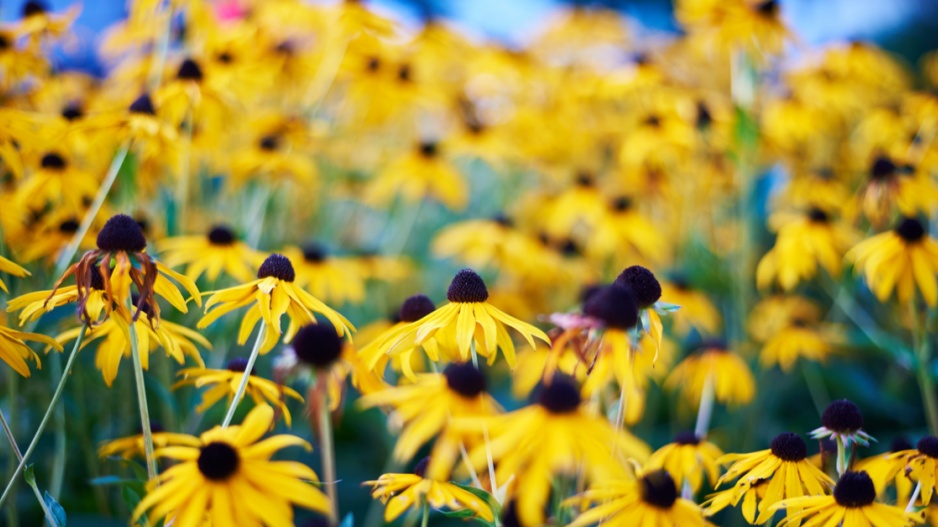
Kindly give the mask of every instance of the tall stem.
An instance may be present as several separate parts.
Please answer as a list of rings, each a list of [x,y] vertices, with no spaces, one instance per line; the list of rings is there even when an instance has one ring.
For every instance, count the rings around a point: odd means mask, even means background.
[[[145,383],[140,355],[138,335],[135,326],[135,322],[131,321],[129,325],[129,332],[136,389],[146,460],[149,480],[153,480],[157,475],[157,471],[147,399],[145,389]],[[128,312],[132,312],[129,297],[127,302]]]
[[[262,324],[259,331],[245,369],[240,383],[227,412],[221,427],[226,429],[230,424],[233,418],[238,405],[246,390],[250,376],[250,373],[253,369],[266,333],[266,327]]]
[[[922,488],[921,480],[919,481],[914,489],[910,499],[905,510],[907,512],[911,512],[915,509],[915,504],[921,492]]]
[[[331,505],[329,517],[331,525],[336,525],[338,516],[338,505],[336,483],[336,474],[332,430],[332,418],[329,403],[327,383],[327,372],[318,372],[316,390],[320,395],[319,407],[318,411],[319,417],[318,427],[319,429],[321,462],[323,469],[323,483]]]
[[[922,395],[928,425],[932,435],[938,435],[938,402],[936,398],[934,382],[928,370],[931,357],[925,321],[919,315],[913,298],[909,305],[910,314],[913,326],[913,346],[916,358],[916,372]]]
[[[29,484],[47,519],[51,527],[56,527],[58,523],[46,504],[40,490],[33,479]],[[0,412],[0,421],[13,451],[17,459],[22,463],[23,457],[21,451],[2,412]]]
[[[65,383],[68,378],[78,353],[79,347],[83,339],[87,329],[87,325],[82,325],[81,329],[73,347],[62,376],[54,392],[49,405],[29,445],[0,498],[0,507],[2,507],[8,497],[14,484],[25,468],[25,466],[38,444],[39,440],[49,421],[55,407],[61,397],[64,390]]]
[[[702,439],[706,437],[708,431],[714,405],[715,391],[712,371],[706,379],[704,385],[701,396],[697,419],[695,429],[695,435],[698,439]]]
[[[836,441],[837,445],[837,449],[836,468],[838,476],[842,476],[847,469],[846,452],[846,448],[844,443],[842,439],[838,438]]]
[[[423,501],[422,514],[421,527],[427,527],[430,513],[429,506],[429,500],[424,496]]]

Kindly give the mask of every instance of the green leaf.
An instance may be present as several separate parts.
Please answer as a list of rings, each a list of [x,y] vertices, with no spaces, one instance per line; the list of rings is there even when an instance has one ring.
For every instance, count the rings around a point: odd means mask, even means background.
[[[43,497],[47,507],[52,514],[58,527],[66,527],[67,519],[65,510],[51,495],[47,490]]]
[[[33,465],[31,464],[26,467],[23,476],[28,485],[32,486],[36,485],[34,472]]]
[[[501,507],[497,500],[489,493],[484,490],[468,485],[452,482],[456,486],[482,499],[489,507],[492,511],[494,517],[498,519],[501,515]],[[451,516],[450,513],[444,512],[445,515],[452,517],[468,518],[474,516],[476,513],[468,509],[464,509],[459,511],[449,511],[453,514],[462,513],[464,516]],[[480,517],[476,516],[472,519],[489,526],[494,527],[496,523],[487,521]]]
[[[466,519],[475,516],[475,512],[469,509],[462,509],[455,511],[438,511],[442,514],[447,517],[453,518]],[[481,522],[488,524],[488,522],[479,518]]]
[[[122,497],[126,505],[133,511],[141,501],[141,496],[130,486],[124,486],[122,489]],[[138,525],[145,526],[147,525],[146,515],[144,513],[137,522]]]
[[[682,307],[680,305],[663,302],[658,301],[655,305],[655,310],[660,313],[664,314],[676,311]]]

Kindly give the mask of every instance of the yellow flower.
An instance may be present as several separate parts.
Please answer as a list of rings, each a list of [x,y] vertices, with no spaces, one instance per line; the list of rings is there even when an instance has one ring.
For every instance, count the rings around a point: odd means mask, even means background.
[[[305,187],[315,187],[318,173],[316,165],[310,158],[309,154],[293,146],[289,135],[281,132],[271,132],[256,138],[249,147],[240,150],[231,158],[231,176],[233,185],[238,188],[253,179],[278,181],[290,178]]]
[[[517,510],[522,525],[543,525],[543,511],[551,490],[552,475],[562,474],[570,476],[582,473],[587,481],[599,483],[627,478],[626,458],[646,459],[650,453],[648,447],[639,439],[624,431],[616,431],[607,420],[581,406],[580,390],[572,380],[564,376],[557,376],[542,388],[537,403],[504,415],[486,418],[464,418],[453,421],[454,428],[468,435],[479,436],[484,429],[488,431],[490,442],[476,446],[469,453],[471,463],[478,469],[486,467],[489,452],[495,464],[495,482],[510,483],[517,503]]]
[[[281,252],[294,263],[297,286],[304,288],[315,297],[327,302],[338,304],[349,303],[359,304],[365,300],[365,278],[362,267],[356,259],[330,256],[323,247],[315,243],[310,243],[301,248],[292,246],[286,248]]]
[[[707,383],[712,383],[716,400],[726,404],[745,404],[753,399],[755,391],[755,383],[752,373],[742,358],[727,349],[723,343],[716,341],[703,344],[695,353],[688,356],[673,369],[664,386],[674,389],[679,387],[688,401],[695,405],[700,402],[701,395]]]
[[[31,360],[35,362],[37,367],[41,367],[39,356],[23,341],[33,341],[42,343],[52,347],[59,351],[63,351],[61,345],[51,338],[38,334],[17,331],[6,327],[4,319],[4,324],[0,324],[0,358],[23,377],[29,377],[31,373],[27,361]]]
[[[10,244],[18,258],[24,263],[29,263],[41,258],[45,259],[45,263],[50,266],[54,265],[63,252],[72,241],[79,230],[81,217],[88,210],[84,208],[78,214],[67,210],[53,210],[39,218],[17,233],[10,233]],[[84,251],[95,248],[95,237],[106,221],[100,216],[93,221],[89,230],[79,244],[79,249]]]
[[[920,455],[920,451],[915,448],[902,437],[897,437],[892,443],[888,452],[872,457],[861,460],[856,463],[856,469],[866,472],[873,481],[879,494],[883,494],[891,481],[896,486],[896,503],[908,503],[914,484],[905,470],[911,458]]]
[[[468,192],[463,177],[443,156],[441,145],[434,141],[426,141],[416,145],[414,149],[389,162],[383,169],[378,172],[365,190],[364,199],[367,204],[387,205],[398,193],[410,207],[428,197],[437,199],[450,209],[461,210],[466,206]]]
[[[49,13],[40,1],[30,0],[24,4],[22,11],[22,19],[14,25],[14,30],[18,35],[27,37],[30,47],[39,48],[42,43],[47,40],[62,37],[69,30],[81,11],[81,6],[76,4],[67,9],[64,13],[60,14]]]
[[[201,414],[225,397],[230,402],[237,390],[241,382],[247,366],[247,359],[241,358],[234,358],[228,362],[225,369],[187,368],[179,371],[177,375],[184,378],[173,385],[174,390],[185,385],[191,385],[197,388],[210,387],[207,391],[202,393],[200,402],[195,410]],[[303,402],[302,396],[291,388],[258,376],[251,371],[245,393],[251,397],[257,405],[268,403],[277,409],[279,413],[283,415],[286,425],[291,427],[291,415],[285,401],[285,396]]]
[[[934,212],[938,198],[938,186],[927,171],[916,171],[914,167],[897,166],[897,161],[886,156],[880,156],[874,159],[869,170],[870,180],[860,193],[860,203],[863,211],[873,224],[879,226],[887,220],[891,212],[897,209],[903,216],[913,216],[920,213],[927,214]]]
[[[136,435],[120,438],[110,441],[100,446],[98,450],[98,456],[104,458],[118,456],[128,461],[136,457],[143,457],[145,453],[144,437],[141,433]],[[160,448],[172,445],[199,446],[198,439],[185,434],[166,432],[158,423],[151,423],[152,438],[154,447]]]
[[[291,321],[284,337],[284,342],[289,342],[302,325],[317,323],[313,313],[320,313],[333,324],[339,337],[347,334],[355,328],[341,315],[299,287],[294,282],[296,275],[290,260],[282,255],[272,254],[266,258],[258,270],[257,279],[244,284],[215,292],[206,303],[206,314],[198,323],[197,328],[205,328],[222,316],[239,308],[251,306],[242,320],[238,336],[238,343],[244,345],[258,321],[262,321],[266,330],[260,352],[267,353],[278,343],[282,334],[281,319],[285,313]]]
[[[409,350],[435,336],[440,341],[454,344],[457,348],[462,361],[469,361],[470,351],[474,344],[477,352],[488,359],[488,363],[494,363],[497,351],[500,348],[510,368],[516,365],[515,347],[505,326],[510,327],[520,333],[531,347],[535,348],[534,337],[548,343],[549,339],[543,331],[508,315],[486,302],[489,293],[481,277],[470,269],[463,269],[455,276],[448,289],[447,298],[450,303],[437,309],[421,319],[387,334],[380,344],[380,348],[392,354],[399,345]]]
[[[163,240],[159,243],[165,266],[172,267],[186,265],[185,275],[193,280],[197,280],[204,273],[210,282],[214,282],[223,270],[230,276],[240,281],[250,281],[254,274],[252,262],[256,259],[255,251],[239,239],[231,229],[223,225],[216,225],[204,236],[182,236]]]
[[[76,215],[83,213],[85,201],[94,198],[100,184],[98,177],[87,171],[80,169],[61,152],[49,151],[42,155],[38,168],[32,171],[20,184],[17,189],[17,200],[26,208],[32,211],[41,211],[48,207]]]
[[[62,287],[54,291],[39,291],[22,295],[7,302],[7,312],[13,312],[21,310],[19,322],[22,327],[26,322],[37,320],[44,314],[50,312],[57,307],[78,301],[83,296],[83,309],[89,319],[97,322],[103,312],[108,309],[108,300],[104,289],[103,278],[97,267],[91,267],[92,279],[90,289],[83,294],[79,294],[79,287],[74,285]]]
[[[677,276],[670,281],[662,283],[662,300],[682,307],[678,310],[672,313],[673,327],[678,334],[685,335],[689,333],[692,328],[705,335],[713,335],[719,332],[722,322],[722,317],[706,293],[693,288],[688,281]]]
[[[686,481],[693,492],[697,492],[700,488],[705,473],[711,487],[715,487],[720,474],[720,470],[717,461],[723,454],[719,447],[703,439],[696,437],[693,432],[683,432],[676,435],[673,443],[668,444],[653,453],[645,465],[645,470],[662,469],[673,478],[678,487],[682,487]]]
[[[830,478],[807,459],[807,447],[803,439],[796,434],[785,432],[774,438],[769,449],[746,454],[727,454],[717,459],[717,464],[730,464],[728,471],[718,480],[718,486],[739,477],[734,489],[737,493],[736,502],[749,487],[763,481],[769,481],[764,496],[758,507],[759,513],[756,523],[765,523],[777,508],[772,506],[783,499],[822,495],[834,484]]]
[[[655,262],[662,262],[669,253],[665,240],[651,219],[638,210],[631,196],[621,196],[607,203],[607,212],[599,222],[589,239],[588,252],[603,257],[611,257],[618,262],[640,259]]]
[[[938,242],[928,234],[925,227],[919,220],[912,218],[904,218],[894,230],[876,235],[859,243],[847,253],[846,258],[854,262],[856,273],[862,272],[871,290],[881,302],[885,302],[895,288],[900,302],[907,303],[912,300],[916,286],[929,306],[934,307],[938,302]]]
[[[486,391],[486,381],[484,375],[470,363],[451,363],[439,374],[425,374],[418,376],[414,384],[393,387],[364,396],[358,401],[363,407],[388,406],[394,409],[389,420],[402,428],[393,452],[395,461],[405,462],[413,458],[421,446],[435,436],[439,436],[433,448],[432,459],[427,471],[431,479],[444,479],[448,476],[459,450],[461,443],[449,427],[453,418],[489,416],[499,413],[501,407]]]
[[[327,514],[331,507],[325,495],[308,481],[319,483],[316,474],[304,464],[291,461],[271,461],[271,456],[287,446],[302,446],[310,448],[307,442],[296,436],[280,435],[260,440],[273,424],[275,412],[269,406],[261,405],[251,411],[240,426],[216,427],[198,437],[198,446],[170,446],[157,449],[155,455],[179,461],[147,484],[147,493],[134,510],[132,518],[133,523],[147,512],[150,521],[172,518],[174,527],[203,527],[206,517],[216,526],[247,524],[293,527],[293,505]]]
[[[232,93],[214,76],[209,76],[192,56],[183,59],[174,78],[167,81],[156,91],[155,96],[158,103],[160,114],[168,123],[185,123],[210,135],[207,139],[213,144],[224,128],[225,119],[230,118],[231,108],[235,105]]]
[[[804,526],[837,525],[844,527],[898,527],[915,525],[924,521],[925,511],[915,512],[906,512],[900,507],[875,502],[876,494],[875,486],[869,476],[864,472],[847,471],[840,478],[835,487],[832,495],[808,496],[785,499],[773,505],[770,512],[785,508],[789,511],[787,516],[779,523],[779,527],[806,525]]]
[[[416,465],[413,474],[383,474],[376,480],[363,482],[363,485],[373,485],[372,497],[381,500],[386,506],[384,520],[388,523],[392,522],[411,506],[419,506],[425,502],[435,509],[447,508],[456,511],[468,509],[474,512],[476,516],[488,522],[494,521],[494,515],[490,506],[480,497],[452,483],[424,476],[431,459],[426,458]]]
[[[712,516],[730,506],[736,507],[742,500],[742,513],[747,522],[751,524],[756,524],[759,505],[765,497],[768,480],[756,480],[748,484],[745,489],[732,488],[710,495],[707,500],[701,504],[706,510],[707,516]]]
[[[833,348],[831,342],[837,339],[836,326],[817,324],[802,320],[795,320],[792,325],[782,328],[763,345],[759,357],[759,362],[762,367],[767,368],[777,364],[784,372],[790,372],[799,358],[820,362],[824,362],[832,352]]]
[[[595,524],[628,527],[639,525],[643,527],[703,527],[707,524],[704,518],[703,510],[693,501],[680,497],[680,492],[671,476],[666,470],[654,470],[646,472],[635,480],[623,480],[595,483],[582,495],[565,500],[565,504],[581,505],[585,507],[591,505],[595,506],[581,513],[568,527],[584,527]]]
[[[30,272],[11,261],[1,256],[0,257],[0,272],[7,273],[17,277],[31,276]],[[5,292],[9,292],[5,283],[0,278],[0,288]],[[9,306],[7,311],[10,311]]]
[[[864,465],[869,470],[869,474],[880,490],[889,480],[896,479],[898,485],[900,478],[917,482],[921,487],[921,503],[926,506],[930,504],[938,483],[938,437],[932,436],[926,436],[919,440],[915,448],[891,453],[885,456],[884,462]]]

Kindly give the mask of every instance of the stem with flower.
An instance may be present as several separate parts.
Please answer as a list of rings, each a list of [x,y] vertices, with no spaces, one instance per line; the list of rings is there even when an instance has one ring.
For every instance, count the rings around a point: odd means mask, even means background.
[[[137,396],[144,446],[148,476],[150,480],[154,479],[158,473],[155,459],[151,425],[149,415],[141,358],[140,359],[139,341],[135,326],[135,322],[131,320],[129,324],[129,335]],[[129,297],[125,303],[129,313],[132,313],[133,306]]]
[[[935,386],[928,368],[931,357],[925,320],[919,315],[914,298],[909,305],[909,309],[912,322],[913,349],[914,351],[916,372],[922,395],[927,422],[932,435],[938,435],[938,400],[935,393]]]
[[[49,509],[34,479],[28,478],[26,479],[42,509],[51,527],[58,525],[53,514]],[[14,453],[19,461],[23,462],[23,457],[20,449],[2,412],[0,412],[0,422],[9,441]]]
[[[906,508],[906,512],[910,512],[914,511],[915,503],[918,499],[920,495],[922,488],[921,480],[919,481],[914,489]]]
[[[49,405],[31,441],[23,455],[18,465],[0,498],[0,507],[2,507],[8,497],[17,479],[23,472],[28,461],[38,444],[40,438],[47,425],[60,398],[64,390],[65,383],[68,378],[75,360],[77,356],[79,348],[89,326],[83,324],[77,337],[74,345],[65,367],[63,374],[55,390]]]
[[[329,403],[327,380],[328,372],[317,372],[316,384],[319,395],[318,422],[318,429],[321,445],[320,453],[323,470],[323,483],[331,505],[329,517],[331,525],[336,525],[338,514],[338,504],[336,488],[336,476],[332,429],[332,418]]]
[[[266,326],[261,325],[243,375],[237,390],[232,400],[222,424],[222,428],[227,428],[230,424],[240,401],[244,394],[250,377],[250,373],[253,369],[266,333]]]
[[[695,436],[699,439],[704,439],[708,431],[713,409],[715,396],[715,389],[713,375],[711,372],[707,377],[702,391],[695,428]]]

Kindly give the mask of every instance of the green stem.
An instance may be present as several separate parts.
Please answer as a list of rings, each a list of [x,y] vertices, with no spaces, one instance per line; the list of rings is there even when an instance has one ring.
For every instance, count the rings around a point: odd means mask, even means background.
[[[67,452],[67,443],[65,405],[56,407],[53,420],[54,445],[52,471],[50,476],[49,491],[52,496],[56,497],[60,495],[64,477]],[[59,378],[63,375],[62,370],[61,358],[57,353],[50,359],[51,367],[51,371],[53,378]]]
[[[40,438],[47,425],[55,407],[62,395],[65,384],[78,353],[79,347],[83,339],[87,329],[87,325],[82,325],[81,329],[75,343],[67,362],[62,376],[54,392],[49,405],[29,445],[0,498],[0,507],[2,507],[9,495],[11,490],[18,478],[22,473],[27,462],[33,453],[38,444]]]
[[[9,376],[7,385],[8,391],[7,393],[10,404],[10,422],[16,424],[16,414],[19,376],[13,376]],[[19,519],[17,503],[14,499],[6,509],[6,515],[7,525],[11,527],[19,527]],[[11,459],[11,463],[9,468],[8,477],[11,481],[15,479],[16,462]]]
[[[34,480],[28,482],[48,521],[50,526],[54,527],[58,524],[51,512],[48,508],[40,491]],[[15,454],[18,461],[22,462],[23,458],[21,451],[17,444],[10,428],[2,412],[0,412],[0,422]]]
[[[336,525],[338,514],[338,505],[336,483],[336,475],[331,414],[329,407],[328,392],[326,380],[326,373],[318,373],[317,378],[317,390],[320,394],[319,409],[319,420],[318,424],[321,447],[320,451],[323,470],[323,483],[331,505],[329,518],[332,525]]]
[[[129,328],[132,358],[139,411],[148,473],[148,479],[153,480],[158,474],[154,450],[149,412],[145,388],[145,383],[140,355],[139,342],[134,322],[130,321]],[[127,298],[128,312],[132,312],[129,297]]]
[[[429,506],[429,500],[424,497],[423,502],[423,510],[422,514],[421,527],[427,527],[430,513]]]
[[[230,424],[233,418],[238,405],[245,393],[248,383],[250,377],[250,373],[253,369],[266,333],[266,327],[261,325],[242,378],[237,390],[232,400],[222,424],[222,428],[227,428]]]
[[[913,328],[913,346],[916,358],[916,372],[922,395],[928,425],[932,435],[938,435],[938,402],[936,398],[934,382],[928,370],[931,357],[925,321],[917,313],[914,300],[909,305]]]
[[[836,468],[838,476],[842,476],[847,469],[846,452],[846,448],[844,443],[841,438],[837,438],[836,442],[837,444],[837,451]]]
[[[55,269],[55,277],[61,276],[68,267],[77,252],[82,241],[88,232],[103,204],[111,188],[128,153],[130,145],[129,141],[123,144],[115,155],[104,179],[92,203],[89,207],[78,229],[66,249],[61,253]]]
[[[698,439],[702,439],[706,437],[708,431],[713,409],[715,397],[715,390],[713,376],[711,372],[705,381],[701,396],[695,428],[695,435]]]
[[[910,499],[905,510],[907,512],[911,512],[915,509],[915,504],[921,492],[922,488],[921,480],[919,481],[916,486]]]

